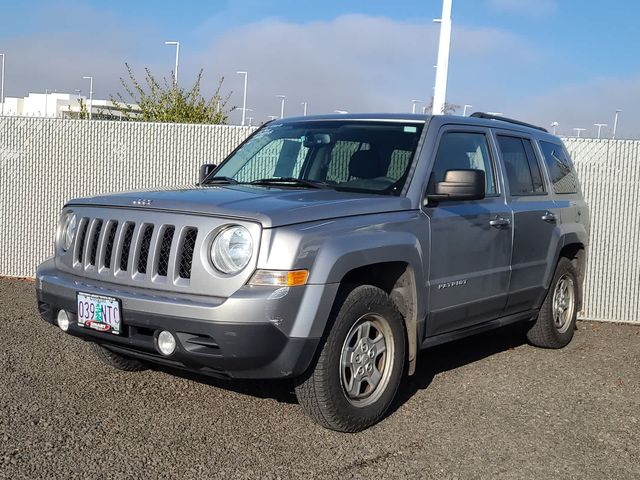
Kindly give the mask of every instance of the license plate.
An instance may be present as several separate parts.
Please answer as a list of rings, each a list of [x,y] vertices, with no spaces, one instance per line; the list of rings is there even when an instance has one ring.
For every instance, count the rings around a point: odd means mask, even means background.
[[[78,292],[77,295],[77,322],[79,326],[92,329],[103,332],[107,332],[117,334],[121,334],[121,312],[119,299],[115,298]]]

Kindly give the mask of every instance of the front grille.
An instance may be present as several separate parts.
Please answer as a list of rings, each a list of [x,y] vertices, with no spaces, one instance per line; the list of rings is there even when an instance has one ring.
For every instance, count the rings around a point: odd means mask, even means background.
[[[191,270],[193,257],[198,230],[195,228],[187,228],[184,232],[184,236],[182,244],[182,248],[180,257],[179,272],[179,277],[186,279],[191,279]]]
[[[120,264],[120,270],[127,272],[128,262],[130,253],[134,230],[135,230],[135,224],[130,222],[126,224],[123,238],[122,249]]]
[[[95,267],[96,263],[96,258],[100,235],[102,229],[103,221],[101,220],[96,220],[94,229],[92,235],[89,253],[89,264]]]
[[[115,237],[118,225],[118,221],[113,221],[110,223],[110,227],[108,231],[107,243],[105,247],[104,264],[104,268],[111,269],[113,249]]]
[[[165,228],[164,233],[162,237],[162,242],[160,247],[158,264],[157,271],[158,275],[163,276],[167,276],[169,264],[170,256],[170,251],[175,229],[172,225]]]
[[[159,224],[147,223],[137,224],[133,221],[83,217],[79,226],[74,267],[80,269],[95,267],[99,275],[113,275],[120,276],[126,271],[131,279],[136,279],[136,273],[147,275],[147,279],[155,282],[153,273],[160,277],[174,276],[173,272],[181,279],[191,279],[192,265],[198,230],[193,226],[178,227],[174,224]],[[130,269],[129,263],[133,257],[133,265]],[[155,231],[158,241],[153,241]],[[177,240],[175,235],[181,235]]]
[[[151,242],[153,234],[154,229],[154,225],[145,225],[143,231],[138,260],[137,270],[139,273],[146,274],[147,270],[147,266]]]

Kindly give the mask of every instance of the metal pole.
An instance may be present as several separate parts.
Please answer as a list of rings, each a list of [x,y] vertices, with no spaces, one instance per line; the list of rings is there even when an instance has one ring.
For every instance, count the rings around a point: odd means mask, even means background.
[[[241,125],[245,127],[246,115],[246,110],[247,98],[248,76],[248,72],[244,71],[239,71],[235,73],[239,74],[244,75],[244,86],[243,101],[242,116],[242,120]]]
[[[597,138],[600,139],[601,139],[601,131],[602,127],[605,127],[609,125],[607,124],[600,124],[598,123],[593,125],[598,128],[597,134]]]
[[[307,108],[308,104],[305,100],[305,102],[301,102],[301,105],[303,105],[303,116],[307,116]]]
[[[452,0],[443,0],[442,18],[433,21],[440,23],[440,35],[438,53],[434,95],[433,108],[432,112],[434,115],[443,114],[446,102],[446,94],[448,75],[448,69],[451,38],[452,21],[451,17],[452,5]]]
[[[165,44],[168,45],[175,45],[176,47],[175,63],[174,78],[174,86],[177,86],[178,82],[179,57],[180,43],[176,41],[166,41]]]
[[[251,127],[252,127],[252,123],[253,117],[247,117],[248,122],[248,126]]]
[[[581,138],[581,132],[587,130],[584,128],[575,128],[572,130],[576,131],[577,135],[577,138]]]
[[[92,120],[92,108],[93,88],[93,76],[84,76],[83,79],[87,79],[90,80],[89,102],[88,107],[88,112],[89,120]]]
[[[412,100],[412,113],[415,114],[416,114],[416,108],[417,104],[422,103],[424,103],[420,100]]]
[[[472,108],[474,106],[466,104],[464,106],[463,113],[463,117],[466,117],[467,115],[467,110],[468,108]]]
[[[553,135],[556,135],[557,133],[557,128],[559,125],[559,123],[555,121],[553,122],[552,122],[551,126],[553,129]]]
[[[623,111],[619,109],[618,108],[615,112],[614,124],[613,129],[612,135],[612,139],[616,140],[617,129],[618,125],[618,121],[619,113]]]
[[[0,98],[2,102],[2,105],[0,114],[4,116],[4,110],[5,98],[4,93],[5,71],[5,54],[0,54],[1,57],[2,55],[2,59],[1,68],[2,68],[0,84]]]
[[[281,99],[281,112],[280,117],[281,119],[284,118],[285,106],[286,95],[277,95],[277,97]]]
[[[48,117],[48,96],[51,91],[50,89],[45,89],[45,109],[44,116],[47,117]]]

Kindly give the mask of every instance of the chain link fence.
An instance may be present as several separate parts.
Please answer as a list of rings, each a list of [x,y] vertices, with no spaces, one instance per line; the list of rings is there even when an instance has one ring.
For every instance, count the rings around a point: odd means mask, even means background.
[[[59,212],[66,199],[109,192],[165,187],[170,185],[195,183],[199,166],[204,163],[218,163],[255,129],[248,127],[76,120],[14,117],[0,117],[0,207],[2,214],[0,229],[0,275],[33,276],[36,265],[53,252],[53,237]],[[585,196],[591,207],[592,233],[585,290],[584,318],[618,321],[640,322],[636,312],[640,311],[640,215],[640,141],[566,139],[565,143],[575,162]]]

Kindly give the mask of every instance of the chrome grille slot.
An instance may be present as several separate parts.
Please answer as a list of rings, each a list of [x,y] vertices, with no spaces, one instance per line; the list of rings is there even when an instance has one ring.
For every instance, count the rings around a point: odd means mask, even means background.
[[[112,258],[114,247],[115,238],[118,225],[118,221],[111,221],[108,228],[107,232],[107,242],[105,246],[105,251],[103,263],[105,268],[110,269],[112,264]]]
[[[142,233],[140,244],[138,257],[137,270],[139,273],[146,274],[147,272],[147,265],[149,256],[152,237],[153,236],[154,226],[150,224],[146,224],[143,228]]]
[[[78,236],[79,240],[77,246],[76,259],[78,263],[82,263],[84,257],[84,253],[86,236],[89,224],[89,218],[82,218],[80,224],[78,231]]]
[[[167,276],[169,264],[172,243],[175,230],[175,226],[166,226],[162,235],[162,241],[160,246],[158,262],[157,267],[157,271],[158,275],[163,276]]]
[[[91,234],[89,254],[89,265],[94,266],[96,265],[96,259],[99,242],[100,235],[102,228],[104,222],[100,219],[93,220],[95,223]]]
[[[126,272],[128,267],[128,263],[130,254],[133,236],[135,227],[135,223],[128,222],[125,224],[122,245],[122,251],[120,261],[120,270]]]
[[[179,274],[180,278],[187,279],[191,279],[191,273],[194,251],[198,232],[197,228],[189,227],[184,230],[181,245],[179,269]]]

